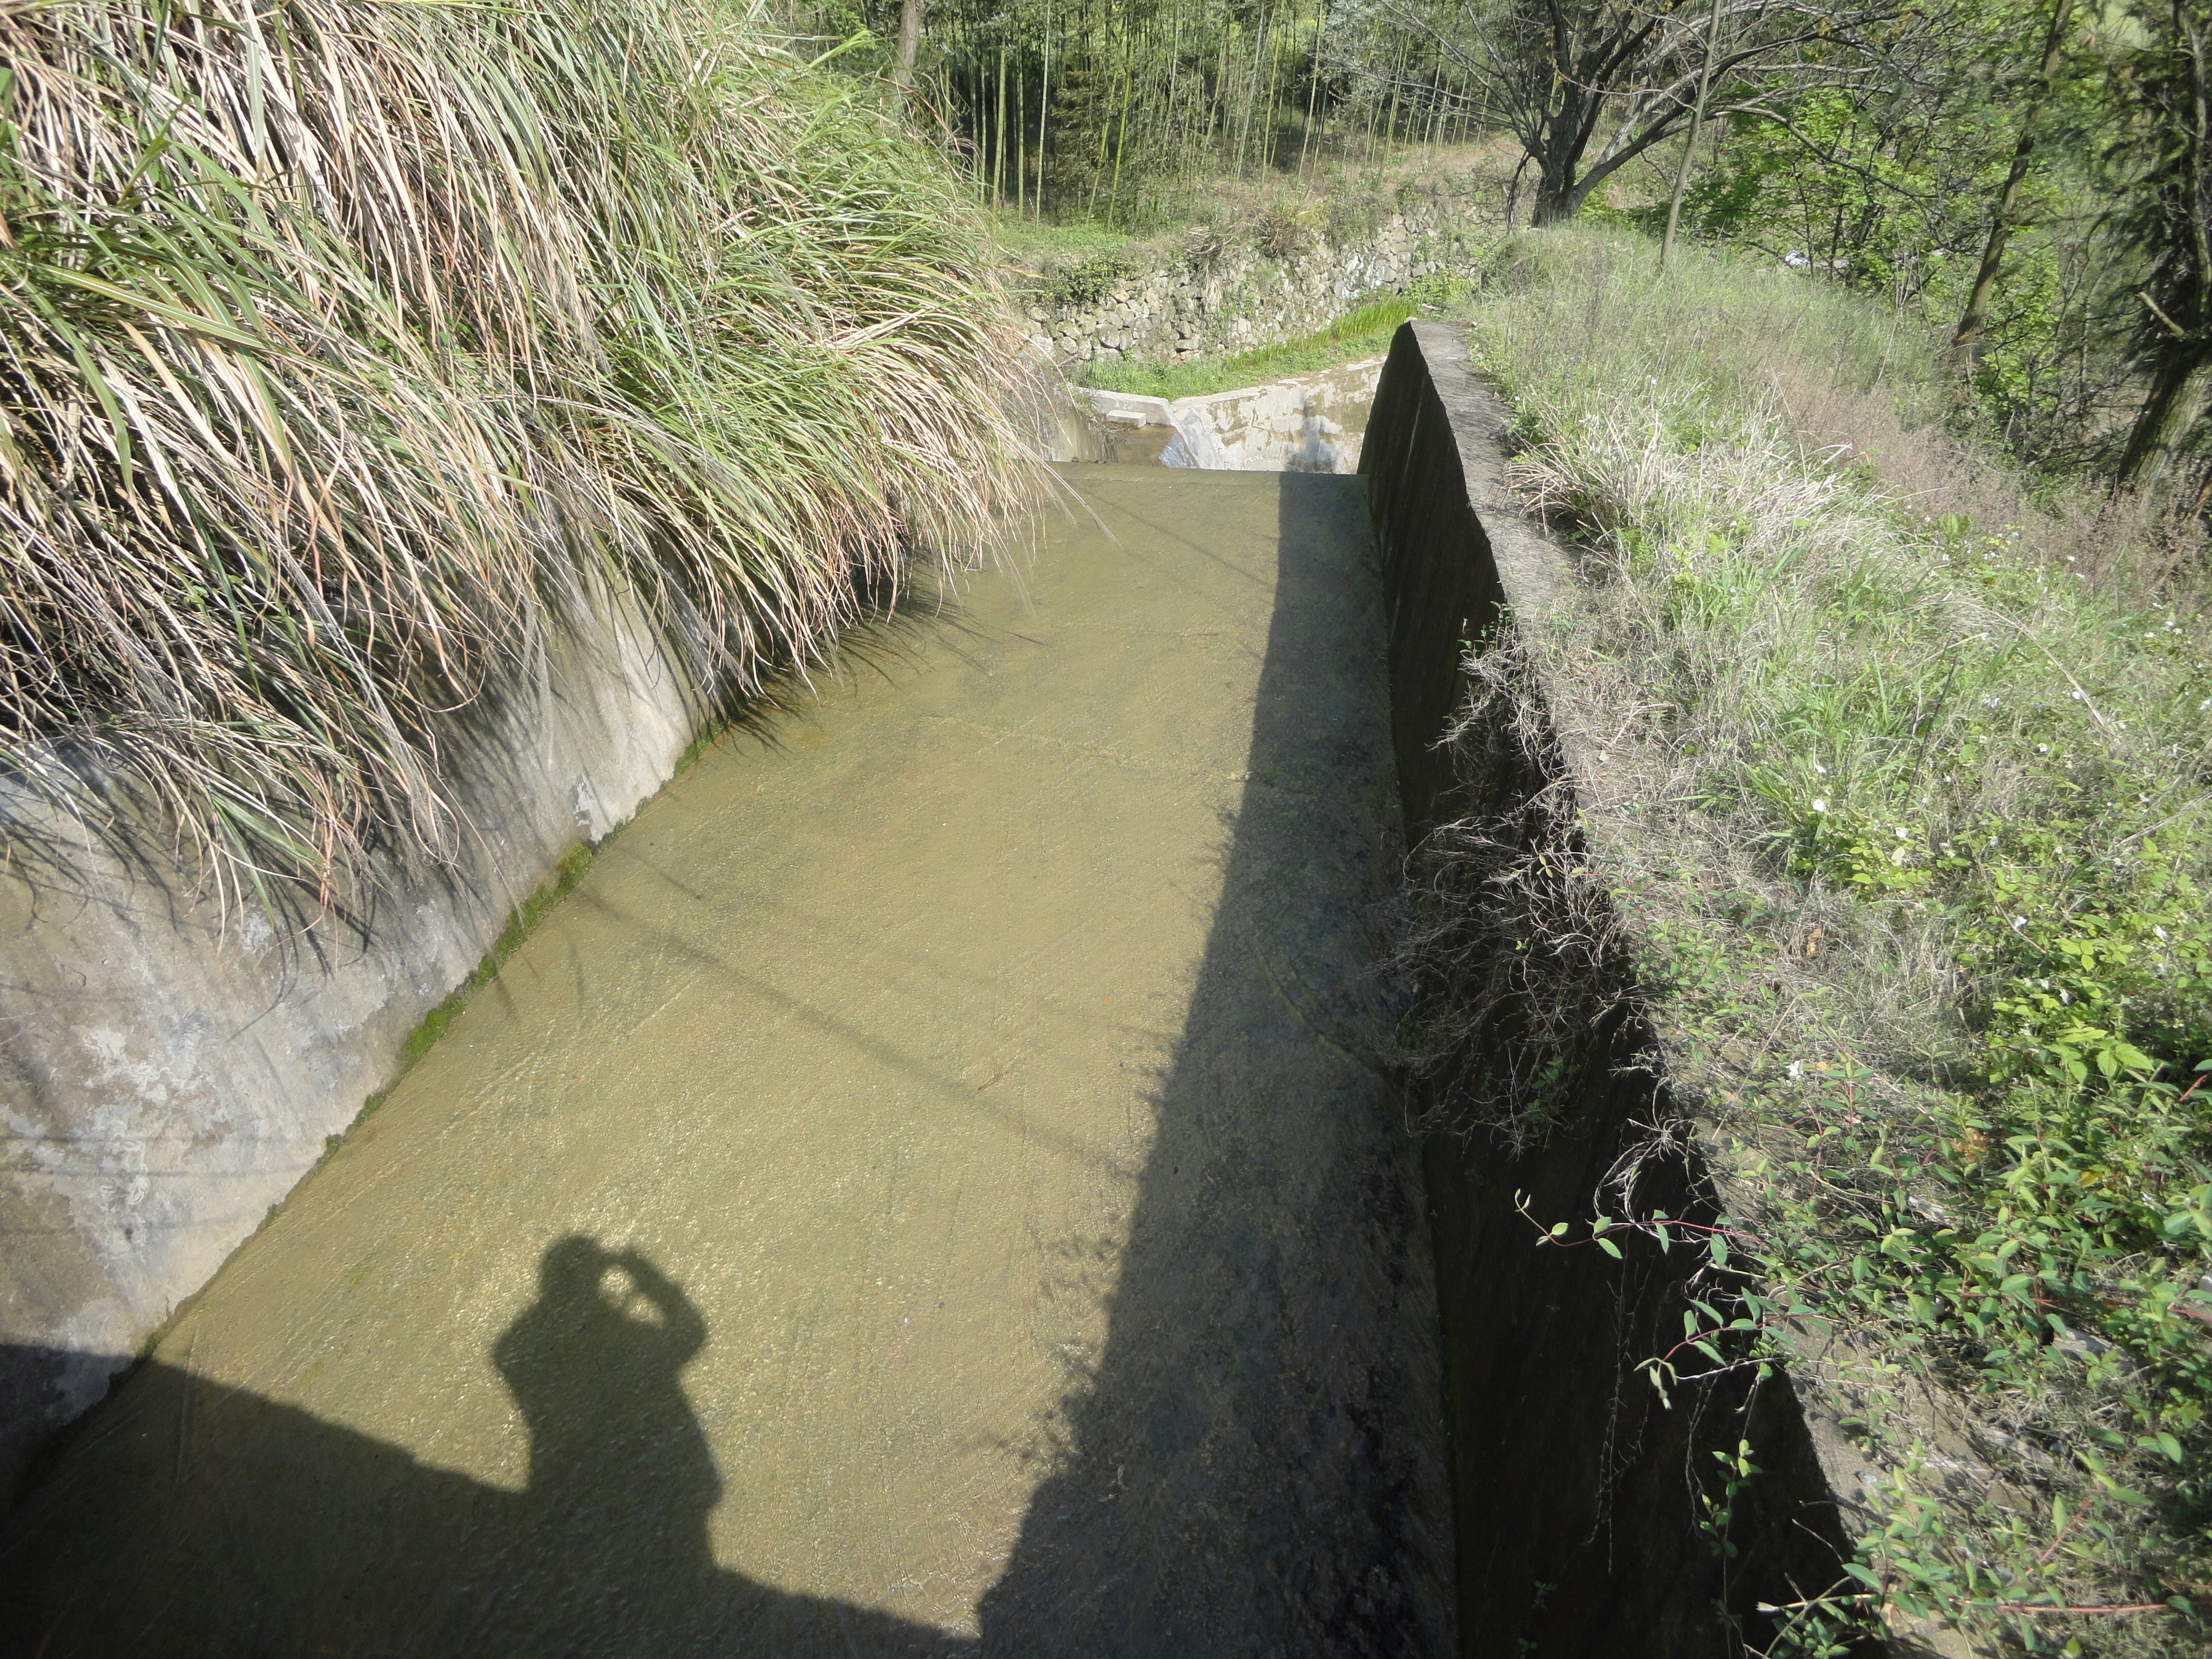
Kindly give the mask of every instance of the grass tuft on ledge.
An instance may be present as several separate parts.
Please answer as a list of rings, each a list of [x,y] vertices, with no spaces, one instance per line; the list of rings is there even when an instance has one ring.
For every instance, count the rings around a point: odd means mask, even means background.
[[[235,0],[59,0],[0,15],[0,769],[83,814],[160,822],[228,899],[276,877],[330,896],[382,848],[450,857],[464,836],[439,775],[440,732],[502,678],[531,674],[547,631],[613,592],[635,593],[709,696],[748,690],[776,665],[811,659],[866,601],[896,591],[909,558],[969,559],[1040,484],[1020,412],[1019,348],[974,210],[893,115],[789,58],[743,0],[552,0],[531,7],[290,0],[274,9]]]
[[[1449,290],[1437,284],[1419,295],[1389,295],[1367,304],[1320,331],[1301,338],[1234,356],[1196,358],[1170,364],[1128,362],[1096,362],[1081,366],[1081,384],[1096,388],[1174,400],[1248,387],[1384,355],[1397,327],[1420,312],[1424,297],[1444,295]]]
[[[2138,504],[2033,483],[1948,431],[1932,331],[1832,285],[1756,262],[1690,251],[1662,277],[1649,245],[1570,228],[1521,238],[1463,309],[1474,361],[1515,404],[1516,489],[1566,539],[1581,578],[1575,603],[1555,617],[1522,618],[1557,704],[1550,714],[1591,773],[1590,843],[1633,926],[1637,981],[1735,1230],[1704,1268],[1684,1345],[1644,1368],[1663,1390],[1715,1366],[1785,1365],[1836,1401],[1870,1470],[1853,1577],[1741,1633],[1758,1652],[1833,1653],[1851,1634],[1963,1630],[1982,1651],[2197,1655],[2212,1637],[2212,641],[2203,544],[2193,525],[2146,520]],[[1499,920],[1500,849],[1472,824],[1434,841],[1417,869],[1411,950],[1429,1001],[1408,1031],[1447,1100],[1468,1058],[1452,1001],[1486,994],[1454,951]],[[1460,1096],[1458,1112],[1522,1141],[1543,1133],[1540,1090],[1520,1101]],[[1735,1471],[1708,1472],[1718,1549]],[[1580,1219],[1652,1229],[1648,1215]]]

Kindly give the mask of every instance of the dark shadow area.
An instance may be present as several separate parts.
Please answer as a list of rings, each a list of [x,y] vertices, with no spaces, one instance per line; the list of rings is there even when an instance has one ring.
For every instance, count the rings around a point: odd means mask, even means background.
[[[708,1334],[696,1308],[648,1261],[572,1237],[547,1251],[538,1297],[496,1341],[491,1356],[531,1431],[530,1481],[520,1494],[424,1465],[400,1449],[156,1361],[144,1365],[74,1430],[0,1540],[0,1652],[62,1659],[69,1656],[579,1656],[972,1655],[975,1645],[862,1608],[771,1590],[714,1564],[706,1523],[724,1486],[678,1379]]]
[[[1104,1349],[1065,1401],[1058,1466],[1034,1498],[1006,1572],[981,1604],[985,1651],[1080,1656],[1442,1654],[1449,1650],[1449,1527],[1440,1460],[1432,1300],[1417,1213],[1413,1149],[1374,1056],[1382,1013],[1375,962],[1379,908],[1390,889],[1395,813],[1380,593],[1361,481],[1340,476],[1279,474],[1279,565],[1244,787],[1224,853],[1224,882],[1184,1027],[1154,1096],[1155,1134],[1119,1267]]]

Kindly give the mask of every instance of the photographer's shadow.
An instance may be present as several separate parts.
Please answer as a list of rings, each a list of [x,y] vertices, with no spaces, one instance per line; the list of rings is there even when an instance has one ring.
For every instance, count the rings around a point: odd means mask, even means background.
[[[723,1489],[704,1435],[680,1386],[679,1373],[706,1343],[706,1322],[682,1291],[635,1251],[609,1254],[591,1238],[569,1237],[551,1246],[542,1261],[539,1297],[495,1344],[492,1357],[530,1431],[527,1528],[537,1559],[590,1565],[546,1589],[560,1606],[556,1628],[568,1632],[605,1625],[632,1632],[714,1597],[715,1576],[707,1521]],[[590,1641],[585,1650],[617,1650]]]
[[[530,1431],[529,1486],[520,1494],[422,1465],[397,1448],[154,1360],[94,1413],[0,1536],[0,1652],[70,1655],[568,1656],[973,1654],[975,1644],[845,1603],[775,1591],[715,1565],[708,1524],[724,1486],[679,1376],[706,1344],[706,1322],[681,1290],[643,1256],[571,1236],[545,1252],[538,1297],[495,1341],[491,1357]]]

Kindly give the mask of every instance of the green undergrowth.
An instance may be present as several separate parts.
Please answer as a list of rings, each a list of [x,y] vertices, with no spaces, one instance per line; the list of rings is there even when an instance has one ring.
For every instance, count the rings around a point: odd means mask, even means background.
[[[1957,1631],[1979,1652],[2203,1654],[2212,1640],[2212,933],[2203,897],[2212,881],[2212,678],[2203,550],[2195,535],[2126,502],[2030,483],[1948,430],[1929,330],[1823,282],[1692,251],[1663,277],[1644,244],[1561,231],[1522,239],[1464,307],[1474,359],[1515,405],[1516,487],[1566,540],[1582,580],[1575,605],[1525,623],[1557,722],[1591,780],[1588,842],[1605,867],[1670,1078],[1728,1211],[1719,1232],[1687,1232],[1610,1188],[1592,1218],[1534,1218],[1564,1244],[1626,1226],[1701,1256],[1681,1344],[1644,1367],[1662,1392],[1729,1368],[1791,1366],[1834,1401],[1870,1471],[1850,1573],[1738,1633],[1757,1652],[1839,1652],[1852,1632]],[[1758,1474],[1755,1445],[1701,1485],[1708,1525],[1723,1548],[1729,1494]],[[1534,1095],[1464,1108],[1525,1139],[1544,1130]]]
[[[1043,265],[1079,261],[1115,254],[1141,240],[1135,232],[1081,221],[1060,222],[1000,210],[986,216],[991,238],[1017,264]]]
[[[1423,308],[1452,298],[1452,289],[1432,283],[1412,293],[1375,300],[1320,331],[1292,341],[1231,356],[1202,357],[1170,365],[1121,361],[1085,364],[1082,383],[1097,388],[1175,400],[1250,386],[1383,355],[1396,328]]]

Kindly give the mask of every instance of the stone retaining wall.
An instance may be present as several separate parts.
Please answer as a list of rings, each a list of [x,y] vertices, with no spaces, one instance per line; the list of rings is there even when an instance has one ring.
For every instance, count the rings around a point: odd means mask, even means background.
[[[1474,228],[1451,197],[1440,197],[1396,211],[1370,234],[1340,244],[1320,243],[1288,258],[1273,258],[1255,248],[1228,252],[1209,261],[1193,256],[1112,283],[1095,301],[1056,304],[1034,299],[1026,311],[1033,349],[1066,370],[1080,362],[1130,358],[1168,362],[1194,356],[1242,352],[1316,332],[1375,295],[1403,291],[1423,277],[1448,273],[1467,264]]]

